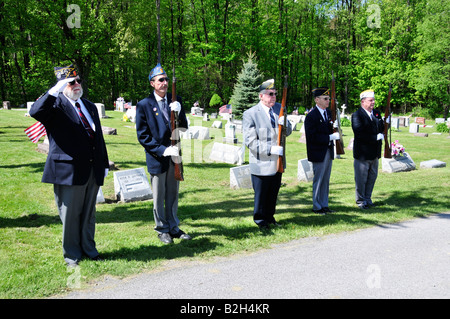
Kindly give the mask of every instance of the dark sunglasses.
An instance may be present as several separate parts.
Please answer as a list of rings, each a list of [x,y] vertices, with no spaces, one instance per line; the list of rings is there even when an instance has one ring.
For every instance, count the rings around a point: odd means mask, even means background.
[[[82,80],[80,79],[76,79],[70,82],[67,83],[71,85],[73,85],[71,86],[75,85],[76,81],[78,84],[81,84]]]
[[[265,93],[268,95],[272,97],[273,96],[277,96],[277,92],[271,92],[269,93]]]
[[[162,77],[164,78],[159,78],[158,81],[160,82],[164,82],[165,81],[169,82],[170,79],[167,77]]]

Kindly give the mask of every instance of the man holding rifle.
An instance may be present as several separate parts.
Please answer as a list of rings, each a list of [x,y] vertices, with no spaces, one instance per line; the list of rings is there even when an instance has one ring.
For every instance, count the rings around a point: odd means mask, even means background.
[[[147,166],[150,175],[153,194],[153,212],[155,223],[155,229],[161,242],[168,244],[173,243],[173,238],[188,240],[192,238],[179,228],[179,220],[177,216],[179,187],[179,181],[175,177],[175,160],[179,158],[180,152],[179,145],[171,145],[172,132],[170,120],[171,112],[178,112],[179,128],[187,129],[188,124],[181,100],[178,96],[175,102],[170,103],[172,96],[168,91],[169,79],[166,73],[159,63],[149,74],[150,85],[154,88],[154,92],[144,99],[138,102],[136,108],[136,127],[138,140],[145,149]]]
[[[333,126],[337,125],[337,121],[333,124],[331,118],[331,113],[328,108],[330,101],[330,90],[326,87],[319,87],[312,91],[316,105],[308,114],[305,119],[305,130],[307,149],[307,153],[308,161],[312,162],[314,175],[313,184],[313,212],[322,215],[332,212],[328,204],[330,174],[331,176],[332,161],[334,158],[334,141],[340,139],[339,133],[333,133]]]
[[[249,158],[251,177],[253,188],[255,193],[254,198],[254,211],[253,218],[255,222],[261,230],[269,230],[271,225],[279,226],[274,217],[277,198],[281,183],[282,173],[278,172],[277,164],[279,157],[283,155],[283,145],[277,145],[278,129],[278,125],[284,125],[284,117],[279,117],[281,109],[281,104],[275,102],[277,93],[273,78],[261,84],[259,88],[259,96],[260,102],[243,113],[243,121],[244,143],[249,149]],[[292,128],[289,121],[286,121],[286,136],[291,134]]]

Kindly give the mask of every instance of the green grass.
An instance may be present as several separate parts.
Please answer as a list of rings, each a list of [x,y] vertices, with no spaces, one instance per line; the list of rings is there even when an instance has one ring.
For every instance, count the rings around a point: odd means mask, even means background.
[[[229,168],[234,165],[208,162],[208,155],[214,141],[222,142],[223,130],[210,129],[210,135],[216,138],[209,141],[183,140],[185,181],[180,186],[179,214],[182,229],[193,236],[193,240],[168,246],[161,244],[153,230],[152,201],[121,203],[115,202],[113,172],[109,174],[102,189],[107,202],[97,205],[97,222],[96,239],[98,251],[108,259],[104,263],[85,260],[80,263],[81,289],[106,275],[121,277],[161,268],[166,260],[208,260],[214,257],[254,251],[279,243],[310,236],[320,236],[400,221],[420,216],[449,211],[450,168],[420,169],[420,161],[435,159],[450,163],[450,141],[448,134],[432,135],[436,128],[420,128],[420,132],[429,132],[429,137],[415,137],[402,127],[400,132],[392,132],[392,140],[399,139],[418,167],[415,171],[390,174],[380,172],[374,191],[374,200],[382,205],[367,211],[359,211],[354,202],[354,189],[352,152],[347,150],[341,159],[334,161],[331,179],[330,206],[338,212],[324,217],[312,214],[311,183],[297,182],[297,161],[306,157],[306,145],[299,142],[300,134],[297,130],[287,140],[287,168],[283,178],[284,185],[280,191],[276,217],[284,226],[267,235],[260,233],[252,220],[253,190],[246,189],[232,190],[229,186]],[[73,272],[67,270],[62,257],[61,239],[62,229],[54,201],[52,185],[40,183],[46,155],[36,151],[36,145],[30,142],[23,131],[36,120],[24,116],[25,109],[2,110],[0,117],[0,298],[43,298],[67,292],[72,288]],[[120,170],[146,166],[143,148],[138,144],[133,123],[121,121],[121,112],[106,111],[109,118],[102,119],[102,125],[116,128],[119,134],[105,137],[110,158]],[[347,126],[344,130],[346,146],[353,134]],[[200,119],[191,117],[191,125],[200,125]],[[212,120],[201,125],[211,127]],[[188,160],[189,148],[194,150]]]

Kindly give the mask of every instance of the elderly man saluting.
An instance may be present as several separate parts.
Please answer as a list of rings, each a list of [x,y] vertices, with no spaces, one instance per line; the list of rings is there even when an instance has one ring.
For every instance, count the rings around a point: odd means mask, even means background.
[[[98,191],[108,173],[109,165],[107,151],[96,106],[86,99],[82,98],[83,92],[81,85],[82,80],[74,67],[72,65],[65,67],[58,67],[54,68],[58,83],[35,102],[30,109],[30,115],[45,125],[49,142],[49,153],[45,164],[42,182],[54,184],[54,194],[60,217],[63,224],[63,250],[64,258],[68,266],[76,266],[84,255],[93,260],[101,260],[94,241],[95,227],[95,208]]]

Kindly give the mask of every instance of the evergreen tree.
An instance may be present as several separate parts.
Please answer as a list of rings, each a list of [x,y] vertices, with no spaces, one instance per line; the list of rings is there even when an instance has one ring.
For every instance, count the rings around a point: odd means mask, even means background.
[[[248,54],[248,58],[247,62],[244,62],[242,71],[238,76],[236,85],[234,87],[233,93],[231,98],[232,106],[233,113],[236,118],[241,118],[244,111],[251,107],[255,105],[259,102],[258,88],[261,83],[262,77],[258,69],[256,61],[254,62],[255,57],[254,53]]]

